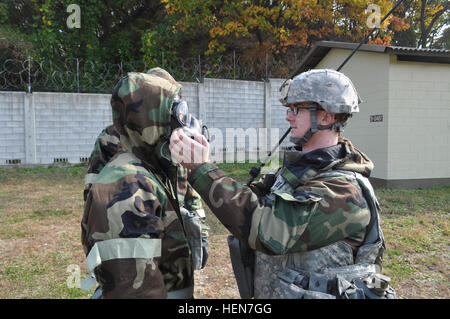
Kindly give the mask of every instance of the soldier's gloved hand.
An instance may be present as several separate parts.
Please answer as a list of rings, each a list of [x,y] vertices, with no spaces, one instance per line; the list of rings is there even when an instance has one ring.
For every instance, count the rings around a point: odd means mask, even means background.
[[[265,175],[264,175],[262,183],[260,183],[259,187],[262,194],[262,195],[266,195],[270,193],[272,187],[276,179],[275,174],[273,173],[269,173]]]
[[[256,193],[258,197],[263,196],[264,196],[270,193],[271,188],[275,182],[276,178],[274,173],[269,173],[265,175],[256,183],[252,183],[251,186],[252,190]]]
[[[202,262],[201,269],[202,269],[206,266],[209,255],[208,241],[207,238],[202,236],[202,240],[201,244],[202,248]]]

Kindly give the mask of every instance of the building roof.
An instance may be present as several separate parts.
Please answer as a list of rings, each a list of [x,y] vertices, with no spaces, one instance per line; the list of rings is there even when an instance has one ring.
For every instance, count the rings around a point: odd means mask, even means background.
[[[410,47],[388,46],[368,44],[363,44],[358,51],[374,52],[388,54],[396,54],[398,61],[406,61],[425,62],[450,64],[450,50],[440,49],[414,48]],[[327,41],[318,41],[303,59],[300,64],[295,73],[295,75],[313,68],[321,61],[332,48],[346,49],[351,50],[355,49],[360,44],[354,43]]]

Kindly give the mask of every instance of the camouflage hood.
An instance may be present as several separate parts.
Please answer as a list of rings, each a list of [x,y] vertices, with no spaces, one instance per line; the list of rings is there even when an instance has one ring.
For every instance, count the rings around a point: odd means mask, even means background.
[[[112,94],[111,103],[114,126],[120,135],[120,141],[123,149],[128,152],[132,153],[145,163],[155,168],[168,165],[169,164],[170,152],[168,148],[168,142],[171,132],[170,123],[172,103],[175,97],[181,89],[181,85],[166,71],[160,68],[155,68],[146,73],[128,73],[116,86]]]
[[[293,148],[289,149],[285,151],[283,167],[291,173],[296,177],[296,180],[303,182],[317,174],[330,169],[335,169],[346,170],[361,173],[364,177],[369,177],[374,166],[372,161],[363,153],[354,147],[348,139],[340,137],[337,145],[325,148],[318,149],[310,152],[303,152]]]

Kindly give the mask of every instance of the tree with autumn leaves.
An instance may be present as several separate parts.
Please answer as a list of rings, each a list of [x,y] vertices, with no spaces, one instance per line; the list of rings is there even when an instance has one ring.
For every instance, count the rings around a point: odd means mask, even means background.
[[[443,48],[450,49],[449,43],[450,39],[449,33],[450,31],[450,1],[446,0],[406,0],[395,13],[395,19],[402,19],[403,23],[407,23],[408,27],[401,30],[395,30],[392,44],[412,47],[431,48]]]
[[[396,1],[390,0],[225,0],[163,0],[167,14],[165,21],[157,29],[147,32],[143,38],[144,55],[148,59],[159,59],[163,51],[171,59],[184,56],[203,55],[208,59],[213,60],[219,56],[236,52],[245,60],[252,61],[256,60],[263,61],[264,56],[269,55],[276,58],[283,58],[294,55],[301,57],[309,50],[315,41],[328,40],[351,42],[359,42],[365,37],[373,26],[395,5]],[[431,47],[443,32],[448,18],[449,2],[440,0],[406,0],[380,27],[368,42],[374,44]]]
[[[175,31],[183,33],[203,33],[203,37],[208,40],[206,54],[222,53],[231,48],[245,52],[250,50],[267,53],[280,54],[292,49],[308,47],[316,40],[335,40],[355,42],[363,38],[368,29],[367,23],[368,15],[366,11],[369,2],[365,0],[288,0],[284,1],[268,0],[253,0],[221,1],[209,0],[203,1],[181,0],[163,0],[166,5],[168,15],[176,15]],[[393,5],[391,0],[377,0],[373,3],[377,5],[385,12]]]
[[[286,53],[290,51],[303,52],[317,40],[331,40],[351,42],[358,42],[371,30],[367,20],[376,19],[376,14],[383,16],[392,8],[396,1],[386,0],[289,0],[282,1],[272,0],[163,0],[168,14],[167,28],[163,30],[167,36],[194,42],[196,47],[207,55],[221,54],[231,50],[239,50],[242,54],[255,57],[268,53],[277,55]],[[402,44],[416,45],[427,47],[430,42],[430,35],[436,36],[446,16],[448,17],[449,2],[440,0],[406,0],[400,8],[381,27],[369,43],[390,44],[396,34],[409,31],[418,35],[418,41]],[[379,12],[367,10],[371,4],[379,7]],[[166,45],[172,49],[178,46],[174,43]],[[165,35],[159,34],[155,38],[163,39]],[[397,39],[402,40],[397,34]],[[151,36],[149,42],[151,47]]]
[[[160,65],[168,61],[177,63],[187,58],[202,59],[202,62],[215,63],[221,56],[235,54],[241,58],[241,62],[250,61],[262,61],[269,56],[273,59],[284,60],[295,55],[297,62],[307,52],[315,41],[324,40],[359,42],[369,32],[371,25],[390,10],[398,0],[176,0],[106,0],[102,1],[88,0],[17,0],[0,2],[0,57],[15,57],[53,60],[76,59],[98,63],[118,63],[134,60],[143,60],[149,65]],[[449,0],[405,0],[402,4],[370,39],[369,43],[398,45],[403,46],[449,48]],[[76,1],[81,9],[81,29],[70,29],[66,27],[67,6]]]

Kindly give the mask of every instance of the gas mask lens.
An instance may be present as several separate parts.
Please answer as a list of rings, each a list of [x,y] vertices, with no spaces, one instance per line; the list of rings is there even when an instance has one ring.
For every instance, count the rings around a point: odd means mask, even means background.
[[[209,131],[206,125],[203,125],[202,128],[202,135],[204,135],[207,141],[210,142],[210,136]]]
[[[186,101],[181,100],[174,103],[173,107],[172,116],[179,122],[180,126],[186,126],[188,123],[188,116],[190,116],[189,109]]]
[[[205,125],[202,126],[200,123],[189,111],[188,105],[186,101],[177,99],[173,104],[172,115],[172,131],[178,128],[182,128],[186,135],[194,139],[194,132],[204,135],[209,141],[209,133]]]

